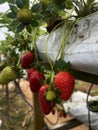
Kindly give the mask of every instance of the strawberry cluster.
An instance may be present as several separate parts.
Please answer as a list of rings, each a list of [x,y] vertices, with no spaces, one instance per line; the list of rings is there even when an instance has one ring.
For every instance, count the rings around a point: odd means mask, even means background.
[[[25,52],[22,56],[21,61],[21,66],[23,69],[27,69],[27,77],[29,81],[30,85],[30,88],[32,92],[37,92],[40,88],[42,83],[45,79],[45,78],[44,74],[40,72],[34,67],[32,67],[34,62],[35,62],[35,56],[33,52],[29,51]]]
[[[34,93],[38,91],[39,91],[39,98],[41,109],[43,113],[43,114],[47,115],[51,112],[54,112],[54,108],[58,105],[56,104],[61,104],[62,101],[66,101],[70,98],[72,93],[74,89],[75,81],[74,77],[67,71],[62,71],[64,70],[57,72],[59,73],[54,74],[52,79],[52,83],[47,83],[46,77],[45,74],[36,69],[36,67],[32,67],[32,63],[35,61],[35,57],[33,53],[31,52],[27,52],[22,56],[21,63],[22,68],[28,69],[27,70],[27,75],[30,85],[30,90]],[[60,115],[64,114],[63,115],[65,116],[66,115],[63,110],[62,112],[61,110]]]
[[[48,114],[53,111],[53,109],[56,105],[57,104],[61,104],[62,101],[66,101],[70,98],[74,88],[75,82],[75,80],[73,76],[68,72],[64,71],[61,71],[59,72],[54,76],[53,81],[53,86],[51,86],[47,84],[44,85],[40,88],[39,97],[41,105],[42,112],[45,114]]]

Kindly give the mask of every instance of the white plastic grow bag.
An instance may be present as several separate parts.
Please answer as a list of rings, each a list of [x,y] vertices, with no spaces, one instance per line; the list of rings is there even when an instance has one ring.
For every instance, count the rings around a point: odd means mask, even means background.
[[[66,111],[73,116],[82,122],[87,125],[89,125],[89,121],[88,117],[89,119],[88,114],[88,110],[86,102],[87,98],[87,94],[83,92],[77,91],[75,93],[74,91],[71,97],[71,101],[69,100],[63,104],[65,111]],[[94,112],[90,112],[90,114],[91,126],[93,130],[98,130],[98,113]],[[93,100],[97,100],[98,98],[98,96],[90,96],[89,94],[89,101]]]
[[[64,55],[64,60],[66,61],[70,61],[71,65],[71,67],[77,70],[94,74],[98,75],[98,12],[96,12],[84,18],[79,21],[78,21],[77,25],[74,29],[70,38],[67,45],[65,46]],[[37,41],[37,46],[40,57],[44,60],[47,61],[47,55],[54,62],[61,44],[62,38],[62,27],[60,27],[51,34],[47,43],[47,39],[49,35],[49,34],[39,37],[39,39]]]

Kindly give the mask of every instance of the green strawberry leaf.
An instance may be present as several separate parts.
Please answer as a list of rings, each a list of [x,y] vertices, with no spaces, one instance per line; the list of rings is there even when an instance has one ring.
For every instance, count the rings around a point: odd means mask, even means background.
[[[22,24],[18,25],[18,26],[16,30],[17,33],[21,32],[25,27],[23,24]]]
[[[18,11],[18,8],[14,5],[13,4],[9,4],[10,10],[15,13],[19,12]]]
[[[38,3],[34,4],[31,8],[32,13],[33,12],[37,12],[41,10],[41,3]]]
[[[32,20],[31,23],[32,27],[38,27],[39,25],[39,24],[36,20]]]
[[[2,4],[6,2],[8,0],[0,0],[0,4]]]
[[[2,20],[6,21],[3,23],[10,23],[10,19],[6,16],[8,15],[3,15],[1,16]]]
[[[7,3],[15,4],[15,1],[17,0],[6,0],[9,2]]]
[[[30,33],[32,32],[32,28],[29,24],[28,26],[26,26],[27,31]]]
[[[21,10],[24,6],[23,0],[16,0],[16,4]]]
[[[29,0],[23,0],[23,4],[25,8],[29,9]]]
[[[10,26],[17,26],[19,23],[19,21],[15,19],[16,20],[13,20],[10,24]]]
[[[69,70],[70,64],[69,62],[66,62],[60,58],[60,59],[57,60],[54,65],[54,69],[55,73],[59,73],[57,72],[65,70],[68,71]]]
[[[16,18],[16,14],[12,12],[8,12],[7,15],[8,18],[15,19]]]

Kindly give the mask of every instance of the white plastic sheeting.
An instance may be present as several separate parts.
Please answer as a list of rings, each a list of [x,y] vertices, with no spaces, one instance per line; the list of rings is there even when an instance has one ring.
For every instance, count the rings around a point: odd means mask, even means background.
[[[71,109],[70,114],[72,115],[79,120],[85,124],[89,126],[89,124],[88,121],[89,123],[88,119],[89,121],[88,116],[88,110],[86,106],[86,103],[81,103],[81,104],[76,106]],[[93,130],[98,130],[98,113],[90,112],[90,116],[91,126]]]
[[[66,111],[73,116],[82,122],[87,125],[89,125],[88,116],[88,110],[86,102],[87,94],[79,91],[75,92],[72,94],[71,101],[70,100],[66,102],[63,104],[65,111]],[[90,112],[90,114],[91,126],[93,130],[98,130],[98,113],[94,112]],[[89,96],[89,100],[94,100],[98,99],[98,96]]]
[[[75,27],[69,40],[67,45],[65,46],[64,55],[64,60],[66,61],[70,61],[71,65],[71,67],[77,70],[78,70],[94,74],[98,75],[98,12],[96,12],[82,19],[78,22],[76,27]],[[39,37],[39,38],[37,41],[37,46],[40,57],[44,60],[47,61],[47,54],[51,60],[54,61],[57,55],[59,49],[61,45],[62,39],[62,27],[60,27],[51,34],[50,37],[49,34]],[[47,42],[47,40],[48,36],[49,38]]]

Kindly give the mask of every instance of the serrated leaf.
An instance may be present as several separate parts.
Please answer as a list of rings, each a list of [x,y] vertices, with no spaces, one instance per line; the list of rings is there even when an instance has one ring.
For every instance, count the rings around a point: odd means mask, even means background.
[[[18,33],[22,31],[25,27],[23,24],[21,24],[17,26],[16,31]]]
[[[41,6],[41,3],[37,3],[35,4],[31,7],[31,11],[34,12],[38,12],[41,8],[42,4]]]
[[[46,9],[46,11],[50,11],[54,9],[53,8],[55,7],[55,4],[50,4]]]
[[[26,25],[26,29],[30,34],[32,31],[32,29],[30,25],[28,25],[27,27]]]
[[[3,20],[7,23],[11,22],[10,21],[10,20],[6,15],[2,15],[2,20]]]
[[[6,2],[8,0],[0,0],[0,4],[2,4]]]
[[[32,20],[31,23],[32,27],[38,27],[39,25],[39,24],[36,20]]]
[[[39,20],[45,17],[41,14],[39,13],[37,13],[37,15],[36,13],[34,17],[33,15],[34,19]]]
[[[24,6],[24,1],[22,0],[16,0],[16,4],[21,10]]]
[[[10,13],[7,13],[7,17],[13,19],[17,18],[16,17],[16,14],[12,12],[8,12]]]
[[[15,4],[15,1],[17,0],[6,0],[9,2],[7,3]]]
[[[0,20],[0,24],[2,24],[6,23],[5,20],[1,19]]]
[[[68,0],[70,1],[66,1],[66,8],[68,9],[72,9],[73,5],[72,0]]]
[[[17,20],[13,20],[10,25],[11,26],[17,26],[19,23],[19,21]]]
[[[18,11],[18,8],[14,5],[13,4],[9,4],[10,10],[15,13],[19,12]]]
[[[24,7],[28,9],[29,9],[29,0],[23,0]]]

